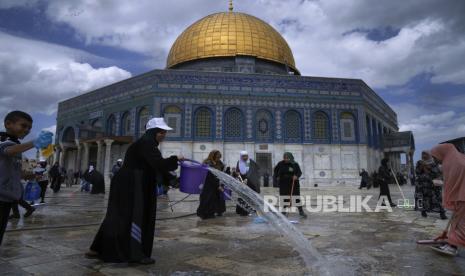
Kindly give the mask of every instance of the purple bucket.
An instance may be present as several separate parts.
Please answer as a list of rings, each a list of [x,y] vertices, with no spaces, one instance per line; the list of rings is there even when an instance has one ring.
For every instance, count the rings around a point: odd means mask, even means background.
[[[221,196],[222,200],[231,200],[232,196],[232,190],[228,189],[229,188],[225,188],[223,189],[223,193],[221,193]]]
[[[200,194],[204,184],[208,171],[208,166],[200,163],[196,161],[187,159],[181,162],[180,183],[179,190],[184,193],[193,194]]]

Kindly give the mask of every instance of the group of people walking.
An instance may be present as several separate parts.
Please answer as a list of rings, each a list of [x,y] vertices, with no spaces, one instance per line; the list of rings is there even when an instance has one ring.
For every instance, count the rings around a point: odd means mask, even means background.
[[[241,151],[239,159],[232,170],[224,165],[221,160],[221,152],[217,150],[212,150],[208,157],[203,163],[218,170],[222,171],[233,176],[256,193],[260,193],[260,168],[258,164],[250,158],[247,151]],[[226,211],[224,193],[224,188],[220,183],[217,177],[208,172],[203,189],[200,196],[200,203],[196,214],[203,219],[215,218],[215,216],[221,216]],[[274,167],[274,176],[278,179],[279,191],[280,196],[300,196],[300,187],[299,178],[303,175],[300,167],[290,152],[285,152],[282,160]],[[251,211],[246,202],[242,198],[237,198],[236,213],[241,216],[248,216]],[[307,218],[302,206],[298,206],[299,213],[302,218]],[[296,199],[296,203],[300,203],[300,199]]]

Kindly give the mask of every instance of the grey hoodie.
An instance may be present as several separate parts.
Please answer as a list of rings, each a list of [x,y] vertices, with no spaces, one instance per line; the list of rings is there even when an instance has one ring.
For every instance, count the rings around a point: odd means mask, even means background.
[[[9,147],[17,144],[16,142],[9,140],[4,141],[0,142],[0,201],[5,202],[12,202],[21,199],[23,192],[23,187],[21,183],[22,165],[22,155],[18,154],[14,156],[8,156],[4,151]]]

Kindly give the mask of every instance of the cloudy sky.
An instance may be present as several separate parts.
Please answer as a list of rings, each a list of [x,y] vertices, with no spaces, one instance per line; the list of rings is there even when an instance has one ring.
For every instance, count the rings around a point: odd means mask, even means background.
[[[299,69],[303,75],[332,77],[361,78],[376,91],[398,113],[400,130],[414,130],[418,151],[429,148],[436,143],[448,139],[465,136],[465,15],[465,0],[397,0],[381,1],[359,0],[323,0],[319,1],[291,0],[235,0],[235,10],[252,14],[268,22],[284,36],[293,51]],[[96,88],[157,68],[164,68],[168,51],[177,36],[193,22],[211,13],[227,10],[228,0],[139,0],[135,1],[117,0],[0,0],[0,115],[2,119],[9,110],[18,109],[30,112],[35,119],[32,136],[42,128],[53,129],[55,124],[57,102]]]

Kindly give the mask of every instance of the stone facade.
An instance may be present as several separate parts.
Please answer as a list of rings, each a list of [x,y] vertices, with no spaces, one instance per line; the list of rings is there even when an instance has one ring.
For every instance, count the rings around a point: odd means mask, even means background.
[[[303,187],[309,187],[315,184],[334,184],[358,181],[358,173],[361,167],[373,172],[378,166],[383,155],[381,140],[383,134],[397,131],[397,117],[393,110],[371,89],[362,80],[294,76],[174,70],[155,70],[59,103],[57,123],[57,142],[61,147],[61,152],[65,157],[56,156],[65,166],[74,170],[83,169],[90,162],[96,162],[99,170],[107,172],[115,160],[123,157],[128,145],[121,137],[136,139],[142,134],[145,121],[139,114],[144,108],[149,111],[150,117],[162,116],[175,128],[161,148],[165,155],[178,154],[201,161],[213,148],[222,151],[226,165],[235,165],[241,150],[248,150],[252,157],[267,163],[265,171],[270,173],[270,168],[280,161],[285,150],[294,153],[304,172]],[[115,118],[112,124],[108,118]]]

